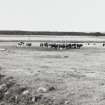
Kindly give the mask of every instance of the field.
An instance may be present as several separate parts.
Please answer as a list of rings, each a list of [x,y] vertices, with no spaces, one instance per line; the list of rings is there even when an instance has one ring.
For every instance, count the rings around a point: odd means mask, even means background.
[[[1,73],[6,75],[7,76],[12,76],[19,84],[30,87],[33,95],[34,94],[35,94],[37,90],[41,87],[46,89],[47,87],[51,86],[55,87],[53,91],[42,92],[44,91],[43,89],[41,94],[43,94],[47,97],[53,97],[55,100],[56,105],[105,105],[105,54],[105,49],[103,48],[88,48],[74,49],[63,51],[58,51],[42,50],[38,50],[34,48],[21,48],[9,47],[4,51],[0,51],[0,61]]]
[[[28,88],[32,97],[38,97],[40,101],[33,103],[29,104],[15,103],[15,105],[105,105],[105,53],[105,49],[102,45],[102,43],[95,43],[97,44],[91,43],[88,47],[86,42],[84,47],[80,49],[59,50],[40,48],[37,46],[39,45],[37,41],[32,43],[33,47],[16,47],[17,43],[17,42],[13,41],[17,39],[16,37],[11,40],[14,42],[6,41],[8,42],[0,42],[0,73],[8,78],[9,77],[13,77],[13,78],[19,86],[24,86]],[[97,38],[91,37],[92,38],[85,37],[85,40],[92,40],[97,41],[104,40],[104,37]],[[13,97],[11,95],[13,95],[17,96],[17,92],[16,94],[14,91],[17,89],[13,89],[17,86],[12,86],[12,87],[8,89],[6,89],[10,92],[11,88],[13,92],[10,95],[9,93],[9,97]],[[0,97],[0,105],[14,105],[14,103],[8,103],[7,100],[5,102],[5,98],[3,98],[4,104],[1,104],[1,95]],[[10,39],[2,36],[0,40],[8,40]],[[72,40],[76,39],[77,40],[81,40],[80,36],[79,38],[74,37],[73,36]],[[44,40],[43,38],[35,38],[34,36],[34,41],[37,39]],[[0,93],[1,91],[2,84],[0,79],[0,81]],[[21,91],[21,95],[18,95],[20,97],[24,97],[23,96]],[[84,40],[84,38],[82,35],[82,40]],[[48,40],[52,38],[53,37],[49,37]],[[4,91],[3,96],[5,96],[5,92]],[[28,41],[28,36],[26,38]],[[40,97],[39,96],[40,96],[40,95],[44,97]],[[44,37],[45,39],[48,37]],[[6,81],[5,79],[2,81]],[[21,40],[21,37],[17,37],[20,38]],[[70,37],[68,40],[71,39]],[[65,39],[67,39],[66,36]],[[1,75],[0,78],[1,80]]]

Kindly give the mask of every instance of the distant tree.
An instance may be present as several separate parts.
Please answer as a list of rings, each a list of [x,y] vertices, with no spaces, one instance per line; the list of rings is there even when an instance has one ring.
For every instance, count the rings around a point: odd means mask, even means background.
[[[102,33],[98,32],[96,32],[95,35],[98,36],[102,35]]]

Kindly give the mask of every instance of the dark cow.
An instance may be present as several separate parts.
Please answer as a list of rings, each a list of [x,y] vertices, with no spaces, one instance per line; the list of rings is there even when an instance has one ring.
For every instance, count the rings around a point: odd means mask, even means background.
[[[40,47],[43,47],[44,44],[42,43],[40,43]]]
[[[105,43],[103,43],[103,48],[105,45]]]
[[[57,49],[58,47],[58,45],[56,44],[50,44],[50,47],[53,48]]]
[[[31,47],[32,45],[32,43],[26,43],[27,48],[28,47]]]
[[[81,48],[83,45],[84,44],[77,44],[77,48]]]
[[[72,45],[71,44],[67,44],[66,47],[66,49],[71,49]]]

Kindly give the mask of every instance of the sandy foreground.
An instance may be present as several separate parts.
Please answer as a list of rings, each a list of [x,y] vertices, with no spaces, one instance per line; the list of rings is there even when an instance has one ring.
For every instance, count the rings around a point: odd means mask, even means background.
[[[22,86],[26,86],[30,93],[32,97],[32,99],[29,98],[30,95],[25,94],[28,98],[23,99],[20,103],[16,101],[14,103],[13,99],[11,103],[11,98],[4,99],[6,98],[4,97],[0,100],[0,104],[3,105],[105,105],[105,57],[104,59],[105,53],[105,48],[103,47],[84,47],[80,49],[60,50],[55,50],[43,49],[34,47],[30,48],[18,48],[14,46],[14,42],[8,43],[9,44],[1,42],[3,43],[0,46],[1,49],[6,49],[4,50],[0,50],[0,73],[8,78],[8,77],[12,77],[16,82],[15,85],[11,85],[11,87],[7,89],[7,91],[3,93],[3,97],[4,96],[6,92],[10,92],[9,97],[15,96],[24,98],[23,92],[24,94],[23,90],[20,95],[17,93],[15,91],[18,86],[14,86],[19,83],[19,89],[21,85]],[[1,79],[0,82],[0,88],[3,84],[3,80],[5,84],[9,79],[5,80]],[[40,99],[38,100],[31,100],[35,97]],[[29,102],[25,103],[29,99],[33,102]],[[27,93],[26,89],[25,91]],[[22,101],[24,100],[25,102]]]

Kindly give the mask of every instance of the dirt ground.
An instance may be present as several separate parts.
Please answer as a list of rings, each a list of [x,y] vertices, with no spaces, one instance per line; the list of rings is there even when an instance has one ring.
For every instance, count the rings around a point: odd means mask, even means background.
[[[4,51],[0,51],[0,68],[1,68],[0,72],[5,75],[9,77],[11,76],[16,80],[18,84],[29,87],[31,90],[31,94],[34,95],[38,92],[47,97],[49,97],[55,100],[55,104],[53,105],[105,105],[105,48],[90,48],[72,49],[64,51],[58,51],[42,50],[38,50],[34,48],[14,48],[10,47],[12,48],[8,48]],[[54,87],[51,91],[47,91],[48,87]],[[44,104],[39,104],[42,105]]]

